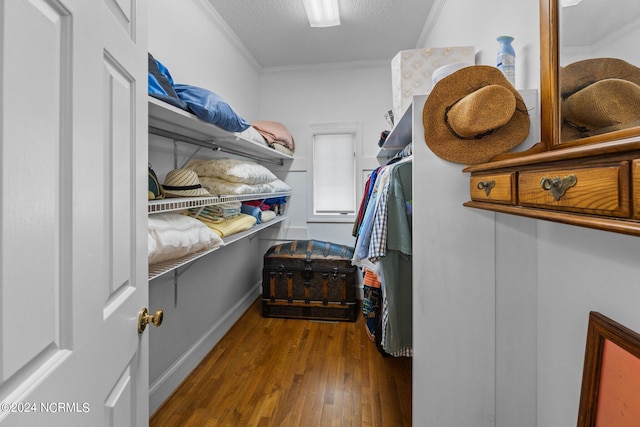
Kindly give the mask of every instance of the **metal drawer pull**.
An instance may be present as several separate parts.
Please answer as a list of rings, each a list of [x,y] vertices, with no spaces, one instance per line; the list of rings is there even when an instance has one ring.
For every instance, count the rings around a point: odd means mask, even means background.
[[[495,185],[495,180],[490,180],[492,181],[479,181],[476,187],[480,190],[483,190],[488,197],[492,189]]]
[[[577,180],[576,176],[572,174],[561,179],[558,177],[552,178],[543,177],[540,182],[541,188],[545,190],[550,192],[556,201],[560,200],[560,198],[564,195],[568,188],[569,188],[577,184]]]

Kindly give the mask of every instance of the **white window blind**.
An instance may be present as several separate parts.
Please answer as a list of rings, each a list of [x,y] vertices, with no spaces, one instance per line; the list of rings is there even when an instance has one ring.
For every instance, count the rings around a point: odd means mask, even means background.
[[[326,134],[314,134],[313,139],[313,209],[314,215],[354,215],[356,208],[356,182],[355,133],[328,133]]]

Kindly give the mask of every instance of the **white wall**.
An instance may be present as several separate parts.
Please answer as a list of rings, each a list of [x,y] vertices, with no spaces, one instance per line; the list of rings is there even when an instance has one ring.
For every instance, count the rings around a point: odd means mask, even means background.
[[[291,219],[283,228],[279,238],[312,238],[350,245],[355,244],[351,232],[354,223],[307,223],[307,181],[310,168],[310,144],[307,126],[314,124],[345,122],[357,122],[362,124],[363,133],[362,148],[363,155],[360,161],[361,171],[369,171],[380,165],[376,158],[379,148],[377,144],[382,131],[389,128],[383,116],[391,107],[391,69],[390,62],[369,62],[294,68],[267,69],[260,76],[260,114],[263,118],[283,122],[292,133],[296,141],[295,161],[283,169],[284,180],[293,186],[293,192],[288,208]]]
[[[538,327],[537,331],[538,351],[538,426],[563,426],[576,423],[579,398],[588,316],[589,311],[597,311],[636,331],[640,331],[640,317],[638,309],[640,298],[640,268],[637,255],[640,251],[640,239],[633,237],[551,223],[540,222],[538,226],[538,272]]]
[[[536,221],[472,210],[461,206],[468,198],[468,177],[461,173],[462,165],[436,161],[427,154],[422,155],[437,167],[434,174],[450,184],[447,189],[448,199],[438,201],[440,209],[432,213],[437,219],[414,225],[414,258],[425,260],[414,266],[414,361],[413,420],[423,420],[425,426],[449,425],[536,427],[537,368],[535,356],[537,318],[536,303]],[[495,65],[498,46],[497,35],[512,35],[516,56],[516,88],[521,89],[539,89],[539,16],[537,0],[513,2],[498,0],[475,2],[463,0],[446,0],[423,47],[439,47],[465,45],[475,46],[477,65]],[[422,201],[433,202],[434,191],[414,184],[414,204],[417,209]],[[446,363],[448,353],[456,362],[456,366],[434,367],[434,359]],[[434,244],[427,243],[427,253],[415,246],[435,239]],[[539,108],[535,108],[533,123],[539,123]],[[438,378],[443,369],[451,375]],[[429,324],[442,325],[432,331]],[[478,248],[471,253],[466,252],[470,248]],[[430,223],[438,223],[435,230]]]
[[[476,65],[495,65],[499,45],[495,38],[501,35],[509,35],[514,37],[513,45],[516,55],[516,89],[539,89],[539,19],[538,0],[521,0],[517,1],[499,0],[485,0],[481,1],[465,0],[442,0],[443,6],[438,18],[423,47],[470,46],[474,46],[476,50]]]
[[[496,270],[492,258],[495,251],[495,226],[493,214],[463,209],[462,204],[468,197],[468,180],[460,171],[459,165],[442,160],[431,152],[423,141],[414,145],[413,192],[413,348],[413,424],[421,426],[466,426],[483,427],[493,426],[495,421],[495,401],[494,394],[496,377],[495,354],[495,284]],[[424,133],[421,116],[424,97],[415,97],[413,130],[416,142]]]
[[[259,91],[258,80],[259,68],[257,64],[235,37],[224,30],[217,14],[206,0],[191,0],[178,2],[170,0],[153,0],[153,6],[149,8],[149,52],[169,69],[175,82],[203,87],[216,93],[226,100],[238,114],[250,121],[256,120],[258,110],[256,100]]]

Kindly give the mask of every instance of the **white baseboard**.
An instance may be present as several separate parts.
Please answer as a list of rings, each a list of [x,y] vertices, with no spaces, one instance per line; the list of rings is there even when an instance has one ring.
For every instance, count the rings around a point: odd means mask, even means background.
[[[197,341],[158,378],[154,383],[150,385],[149,396],[149,413],[153,414],[184,380],[198,365],[225,334],[255,301],[261,292],[261,283],[259,283],[209,328],[205,334]]]

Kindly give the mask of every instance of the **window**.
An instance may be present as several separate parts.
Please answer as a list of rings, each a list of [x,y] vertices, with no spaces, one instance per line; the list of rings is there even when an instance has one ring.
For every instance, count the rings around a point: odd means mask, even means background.
[[[313,142],[313,170],[314,190],[313,195],[314,215],[331,214],[353,214],[355,210],[355,162],[354,139],[352,134],[326,134],[324,135],[315,135]]]
[[[358,210],[357,199],[359,176],[357,172],[358,152],[360,134],[358,126],[353,124],[310,125],[311,157],[310,178],[310,208],[311,216],[310,221],[325,221],[329,222],[352,221]]]

